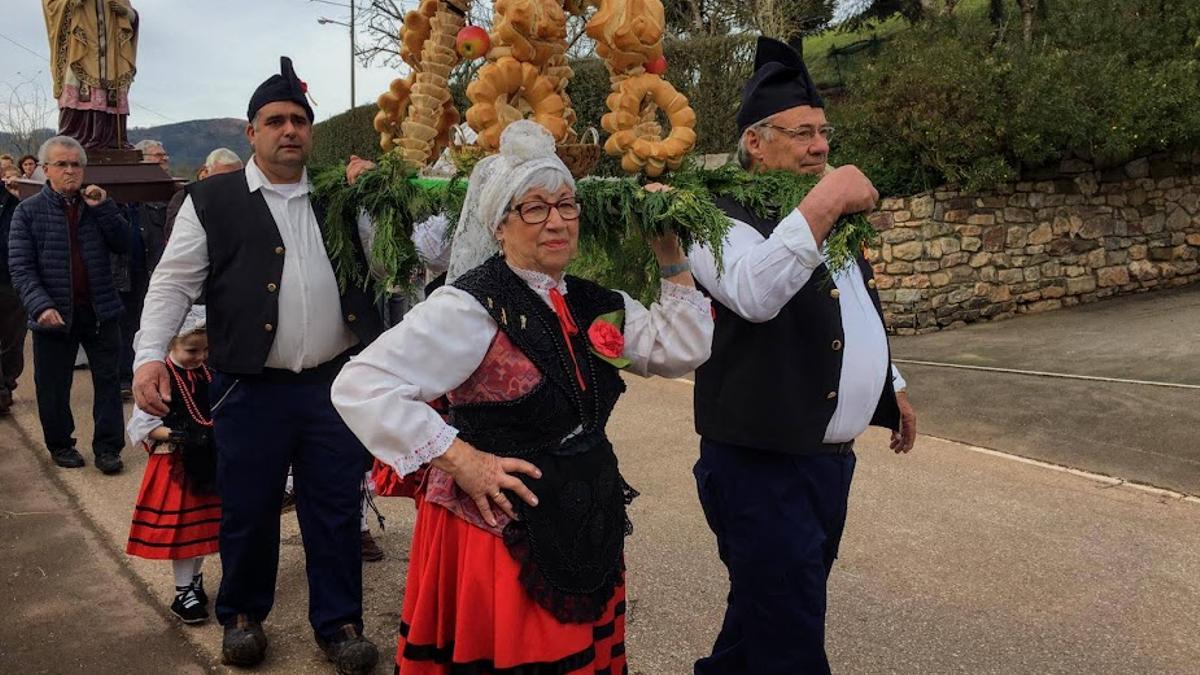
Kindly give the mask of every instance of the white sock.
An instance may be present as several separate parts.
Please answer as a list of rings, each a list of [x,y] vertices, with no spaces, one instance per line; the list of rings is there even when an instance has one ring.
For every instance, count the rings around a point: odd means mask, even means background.
[[[180,560],[173,560],[172,564],[176,588],[187,587],[191,585],[195,572],[195,558],[188,558]]]
[[[194,557],[193,580],[199,578],[202,572],[202,566],[206,557],[203,556]]]

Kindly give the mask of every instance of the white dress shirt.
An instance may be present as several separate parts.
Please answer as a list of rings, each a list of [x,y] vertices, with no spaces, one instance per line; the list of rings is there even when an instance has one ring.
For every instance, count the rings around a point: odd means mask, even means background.
[[[405,476],[446,451],[459,433],[426,404],[463,384],[478,368],[490,348],[499,328],[488,313],[470,294],[450,285],[437,289],[427,300],[416,305],[398,325],[389,330],[347,364],[333,383],[332,401],[346,423],[371,453]],[[709,300],[700,291],[663,281],[661,300],[648,309],[622,292],[625,305],[624,356],[632,361],[626,370],[644,376],[652,374],[670,377],[682,376],[704,362],[710,354],[713,325]],[[515,270],[550,307],[549,289],[556,288],[566,295],[566,285],[538,272]]]
[[[825,252],[818,247],[806,219],[797,208],[784,218],[767,239],[749,224],[733,219],[722,253],[724,272],[719,274],[716,259],[711,249],[702,245],[692,246],[689,257],[695,279],[721,304],[748,321],[762,323],[775,318],[785,305],[810,281],[815,270],[825,259]],[[888,346],[885,328],[873,304],[858,265],[854,264],[834,276],[833,282],[840,293],[838,297],[844,335],[843,360],[835,412],[826,430],[824,443],[839,443],[852,440],[866,430],[875,410],[888,373]],[[891,374],[896,391],[903,390],[907,384],[893,365]]]
[[[285,246],[283,271],[278,293],[278,321],[265,366],[298,372],[327,362],[359,342],[342,320],[339,289],[309,197],[311,189],[306,170],[297,184],[272,185],[252,159],[245,167],[247,190],[262,192]],[[143,364],[164,358],[170,340],[176,333],[188,309],[202,292],[209,267],[206,232],[199,220],[189,196],[181,207],[163,256],[152,277],[146,297],[140,329],[135,340],[135,370]]]

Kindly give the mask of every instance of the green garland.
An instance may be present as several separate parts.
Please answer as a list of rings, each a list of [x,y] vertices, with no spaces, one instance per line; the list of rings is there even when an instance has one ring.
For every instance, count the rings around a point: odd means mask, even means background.
[[[731,197],[762,218],[779,218],[796,207],[820,179],[782,171],[750,174],[732,165],[708,171],[690,164],[670,177],[671,189],[651,193],[635,178],[587,178],[577,182],[576,199],[581,207],[580,246],[585,255],[575,271],[648,300],[657,293],[657,267],[645,240],[669,232],[677,233],[686,248],[696,243],[708,246],[719,262],[730,220],[715,205],[716,197]],[[410,287],[422,268],[410,235],[414,224],[438,212],[456,224],[465,199],[467,180],[461,175],[449,180],[420,179],[406,163],[389,154],[375,168],[362,174],[353,186],[346,184],[344,166],[330,167],[317,173],[314,182],[315,198],[326,207],[323,238],[341,286],[373,287],[378,294]],[[842,218],[825,242],[828,266],[831,276],[850,265],[878,235],[863,214]],[[371,276],[352,243],[359,212],[365,212],[376,225],[370,256],[375,262],[377,279]]]

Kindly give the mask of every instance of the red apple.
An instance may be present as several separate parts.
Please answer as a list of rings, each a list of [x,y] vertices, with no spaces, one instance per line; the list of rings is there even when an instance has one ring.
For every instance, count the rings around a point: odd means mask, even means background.
[[[646,72],[660,76],[666,72],[668,67],[668,63],[665,56],[660,56],[647,62],[644,67]]]
[[[456,46],[458,54],[466,60],[473,60],[485,56],[490,48],[490,36],[486,30],[477,26],[467,26],[459,31],[456,38]]]

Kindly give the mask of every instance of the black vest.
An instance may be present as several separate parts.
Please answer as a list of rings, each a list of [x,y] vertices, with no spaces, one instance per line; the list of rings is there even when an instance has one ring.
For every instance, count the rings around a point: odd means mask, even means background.
[[[451,405],[449,422],[459,430],[459,438],[482,450],[501,456],[523,458],[542,469],[541,479],[518,475],[540,499],[537,508],[529,508],[514,494],[507,495],[521,518],[508,524],[503,532],[506,548],[520,565],[519,582],[532,599],[566,624],[598,621],[621,576],[624,538],[631,530],[624,508],[636,494],[623,480],[604,426],[625,385],[616,368],[591,354],[586,332],[596,317],[625,307],[620,294],[568,275],[566,304],[580,332],[570,341],[587,388],[581,388],[555,313],[497,256],[457,279],[453,285],[473,295],[512,342],[537,368],[543,379],[534,390],[516,400]],[[578,434],[565,440],[576,429]]]
[[[696,430],[702,437],[713,441],[791,454],[819,453],[828,426],[836,409],[842,363],[844,338],[840,309],[827,268],[822,264],[815,270],[809,282],[769,322],[751,323],[714,299],[716,318],[711,358],[697,370],[694,403]],[[871,424],[895,429],[899,428],[899,412],[889,370]],[[778,221],[759,218],[739,203],[722,198],[716,204],[730,217],[748,224],[769,238]],[[874,279],[871,265],[860,255],[857,261],[865,280]],[[881,321],[883,316],[878,294],[869,282],[868,290]]]
[[[230,374],[250,375],[262,372],[274,338],[274,329],[278,324],[278,289],[282,279],[285,249],[277,226],[261,191],[248,191],[244,169],[189,184],[186,188],[205,231],[210,265],[205,287],[210,354],[208,363],[213,369]],[[362,288],[348,287],[341,295],[342,317],[364,346],[382,333],[383,324],[370,293]],[[356,227],[351,227],[355,253],[359,264],[366,270],[365,257]],[[314,200],[312,206],[318,223],[324,222],[325,206]]]

